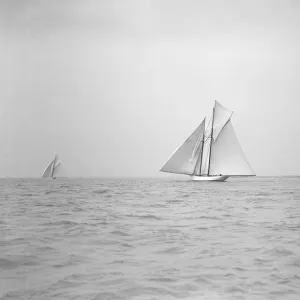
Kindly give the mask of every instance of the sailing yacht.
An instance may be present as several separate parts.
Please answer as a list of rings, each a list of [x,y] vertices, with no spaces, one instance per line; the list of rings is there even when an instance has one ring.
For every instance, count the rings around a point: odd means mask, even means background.
[[[233,112],[225,108],[216,100],[210,120],[206,126],[206,118],[204,118],[200,125],[196,129],[187,139],[171,156],[159,171],[172,173],[189,175],[195,181],[224,181],[233,176],[255,176],[254,172],[247,161],[240,146],[233,127],[231,120]]]
[[[57,155],[55,155],[53,160],[50,163],[45,169],[42,175],[43,178],[48,178],[55,179],[55,173],[57,172],[58,168],[59,164],[60,166],[60,161],[58,159]]]

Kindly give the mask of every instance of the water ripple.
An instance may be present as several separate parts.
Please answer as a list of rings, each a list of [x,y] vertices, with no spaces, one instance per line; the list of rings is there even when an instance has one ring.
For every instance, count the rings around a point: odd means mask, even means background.
[[[1,194],[0,208],[0,299],[42,300],[47,299],[96,299],[148,299],[216,300],[247,299],[261,300],[270,299],[300,299],[300,178],[282,178],[278,182],[276,178],[233,179],[223,184],[210,184],[181,181],[142,179],[57,179],[53,181],[38,179],[0,179]]]

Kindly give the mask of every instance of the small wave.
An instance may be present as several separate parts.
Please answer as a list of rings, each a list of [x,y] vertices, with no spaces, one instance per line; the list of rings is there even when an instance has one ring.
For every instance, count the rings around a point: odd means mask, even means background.
[[[149,281],[166,282],[176,282],[177,280],[175,279],[163,277],[155,277],[153,278],[149,278]]]
[[[39,246],[38,248],[37,246],[37,250],[44,252],[45,251],[53,251],[56,249],[50,246]]]
[[[227,288],[227,292],[232,293],[245,293],[245,291],[241,288],[234,286],[232,287]]]
[[[186,252],[186,249],[185,248],[177,247],[170,247],[172,248],[168,248],[164,250],[158,251],[155,253],[161,253],[176,254]]]
[[[111,264],[124,264],[125,262],[125,260],[115,260],[110,263]]]
[[[9,291],[3,294],[2,294],[0,290],[0,294],[1,300],[10,300],[17,299],[26,300],[31,298],[24,296],[24,294],[27,294],[28,296],[28,290],[27,288],[26,293],[24,290],[20,289],[20,290],[13,291]]]
[[[225,214],[221,216],[225,217],[232,217],[232,215],[227,213],[226,212]]]
[[[99,292],[101,293],[97,293],[94,297],[90,298],[90,300],[97,300],[104,299],[102,300],[109,299],[119,299],[117,300],[123,299],[118,297],[117,297],[115,293],[109,292]]]
[[[163,220],[161,218],[154,215],[149,214],[147,215],[142,215],[136,216],[143,219],[150,219],[159,220]]]
[[[260,264],[262,264],[272,262],[272,259],[267,259],[258,258],[254,259],[254,262]]]
[[[65,259],[66,260],[60,263],[54,264],[53,267],[58,268],[60,268],[68,266],[75,265],[81,262],[82,261],[81,258],[72,254],[70,255]]]
[[[112,231],[111,233],[116,235],[123,236],[128,236],[130,235],[122,231],[114,230],[116,231]]]
[[[124,247],[129,248],[133,248],[133,246],[131,246],[131,245],[127,243],[122,243],[124,244],[120,244]]]
[[[56,194],[61,194],[61,191],[51,190],[53,191],[49,190],[44,192],[45,195]]]
[[[0,259],[0,270],[1,268],[6,269],[11,269],[15,268],[19,266],[34,266],[39,264],[39,262],[37,260],[37,256],[29,255],[14,255],[9,259],[4,259],[6,258]]]
[[[241,272],[245,272],[247,270],[241,267],[235,267],[234,270],[241,271]]]
[[[37,204],[36,205],[36,206],[51,207],[55,207],[56,205],[52,203],[39,203]]]
[[[106,189],[103,190],[99,189],[97,190],[93,190],[92,193],[99,194],[105,194],[109,192],[109,190],[104,190]]]
[[[166,202],[171,204],[182,203],[185,201],[181,200],[167,200]]]
[[[195,278],[194,281],[198,283],[207,283],[205,284],[212,282],[206,278],[202,277],[204,276],[199,276]]]
[[[165,203],[158,203],[152,202],[154,203],[150,203],[149,206],[150,207],[156,207],[163,208],[167,207]]]
[[[195,293],[195,295],[193,295],[181,298],[183,300],[231,300],[233,299],[232,296],[228,297],[223,294],[223,295],[220,294],[214,291],[213,291],[205,290],[207,291],[199,292]]]
[[[0,246],[7,246],[18,245],[26,243],[26,239],[24,238],[13,238],[15,239],[7,240],[0,240]]]
[[[270,250],[265,251],[264,253],[273,255],[278,256],[289,256],[294,254],[293,252],[282,247],[276,247],[278,248],[274,248]]]
[[[25,197],[31,197],[35,195],[31,193],[25,193],[21,195]]]
[[[291,259],[293,260],[289,263],[288,264],[289,266],[294,267],[298,267],[296,268],[300,267],[300,258],[298,257],[294,259]]]
[[[256,198],[258,196],[268,196],[271,194],[267,192],[257,192],[259,193],[255,193]]]
[[[64,278],[56,281],[49,286],[48,287],[48,291],[55,291],[55,298],[57,299],[61,299],[60,295],[64,294],[61,292],[57,292],[61,289],[76,287],[77,286],[83,284],[83,282],[80,283],[76,281],[71,281],[70,278],[71,280],[70,276],[68,276]]]
[[[98,225],[102,225],[103,223],[104,222],[93,223],[83,222],[79,224],[85,226],[98,227]]]
[[[51,225],[51,226],[55,225],[53,226],[58,226],[63,225],[63,226],[67,225],[70,226],[81,225],[78,223],[73,221],[65,220],[60,220],[62,221],[57,221],[44,223],[41,225],[47,226]]]
[[[185,194],[181,195],[181,197],[186,198],[190,197],[190,194]]]
[[[294,231],[298,231],[300,227],[300,223],[299,225],[287,225],[286,227],[290,230]]]
[[[12,261],[8,259],[0,259],[0,267],[4,269],[11,269],[15,268],[16,264],[17,266],[16,262]]]
[[[59,188],[68,188],[72,186],[67,184],[63,184],[59,186],[61,187]]]
[[[206,219],[215,220],[219,220],[221,219],[215,216],[206,216],[208,215],[204,216],[206,215],[198,217],[200,219]]]
[[[267,283],[260,281],[255,281],[252,283],[256,286],[264,286],[269,285]]]

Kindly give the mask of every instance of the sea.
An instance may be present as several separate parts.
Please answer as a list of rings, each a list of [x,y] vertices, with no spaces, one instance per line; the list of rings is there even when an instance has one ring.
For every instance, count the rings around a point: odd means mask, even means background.
[[[48,299],[109,300],[129,299],[138,300],[170,300],[177,299],[188,300],[271,299],[300,300],[300,177],[267,177],[231,178],[226,182],[193,182],[188,180],[168,177],[161,179],[134,178],[130,179],[103,179],[59,178],[55,180],[31,179],[0,179],[0,299],[44,300]]]

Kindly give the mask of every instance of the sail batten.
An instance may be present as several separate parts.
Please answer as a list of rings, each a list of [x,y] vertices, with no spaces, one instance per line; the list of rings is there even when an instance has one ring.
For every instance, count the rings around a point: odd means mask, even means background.
[[[174,152],[161,169],[160,171],[165,172],[181,174],[190,175],[194,174],[196,166],[200,156],[202,155],[202,145],[204,137],[205,123],[205,118],[200,125],[196,129],[175,152]]]

